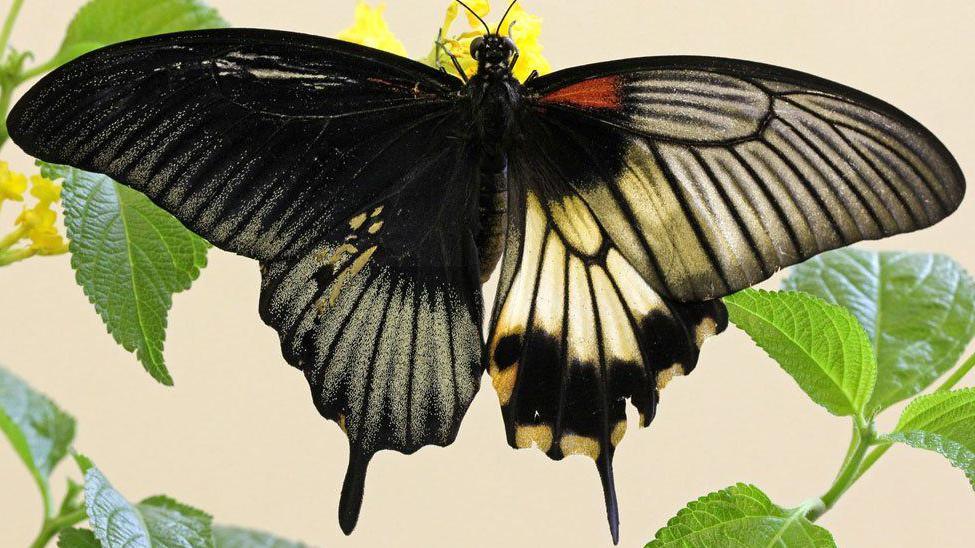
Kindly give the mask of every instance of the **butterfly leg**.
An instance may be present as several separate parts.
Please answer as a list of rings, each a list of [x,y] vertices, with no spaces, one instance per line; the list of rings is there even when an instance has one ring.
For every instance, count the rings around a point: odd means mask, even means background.
[[[438,37],[434,45],[450,58],[453,64],[455,69],[465,84],[469,81],[465,71],[462,67],[457,57],[450,52],[446,47],[442,35],[443,31],[441,28],[438,32]],[[444,72],[446,72],[445,68],[440,63],[438,54],[437,59],[438,67]]]
[[[539,76],[539,72],[537,70],[533,70],[527,78],[524,83],[526,84],[530,82]]]

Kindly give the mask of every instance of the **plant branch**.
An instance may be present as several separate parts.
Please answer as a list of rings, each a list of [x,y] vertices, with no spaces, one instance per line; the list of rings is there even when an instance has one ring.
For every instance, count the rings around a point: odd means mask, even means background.
[[[61,64],[59,56],[56,56],[44,63],[31,68],[23,72],[18,79],[18,84],[42,75],[56,68]]]
[[[973,353],[962,365],[957,368],[941,386],[939,386],[936,392],[941,392],[950,390],[956,386],[975,366],[975,353]]]
[[[12,5],[7,15],[2,28],[0,31],[0,55],[5,55],[7,47],[12,30],[23,4],[24,0],[14,0]]]
[[[4,81],[0,83],[0,147],[1,149],[8,139],[9,135],[7,128],[6,120],[15,87],[14,82]]]
[[[861,464],[869,448],[873,443],[875,435],[872,423],[865,424],[860,420],[854,420],[852,430],[852,436],[850,448],[837,476],[832,485],[826,493],[820,497],[821,506],[811,507],[806,517],[811,521],[815,521],[834,506],[839,499],[857,480]]]
[[[30,546],[30,548],[43,548],[58,534],[63,530],[87,519],[86,510],[82,507],[65,514],[61,514],[52,518],[45,519],[43,526],[35,539]]]
[[[945,382],[936,389],[934,393],[943,392],[950,390],[956,386],[975,366],[975,354],[971,354],[966,361],[953,372]],[[882,442],[875,447],[867,456],[864,460],[860,468],[854,481],[858,480],[864,473],[868,470],[890,449],[893,444],[889,442]]]

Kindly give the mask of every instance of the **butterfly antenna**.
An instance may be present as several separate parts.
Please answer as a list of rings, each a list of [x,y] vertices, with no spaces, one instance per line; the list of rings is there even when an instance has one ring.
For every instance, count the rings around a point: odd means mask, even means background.
[[[487,32],[487,34],[491,34],[490,28],[487,24],[479,15],[479,14],[462,1],[460,0],[456,0],[458,4],[462,6],[466,9],[477,18],[478,21],[483,25]]]
[[[514,6],[519,0],[513,0],[509,5],[507,9],[498,24],[495,34],[498,34],[505,20],[510,13]],[[509,30],[509,36],[510,34],[510,28]]]

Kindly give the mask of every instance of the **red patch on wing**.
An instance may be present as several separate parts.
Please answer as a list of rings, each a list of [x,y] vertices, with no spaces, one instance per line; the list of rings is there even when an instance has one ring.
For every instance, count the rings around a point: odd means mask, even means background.
[[[541,97],[541,103],[553,103],[583,108],[620,109],[622,105],[622,101],[619,75],[614,75],[579,82],[554,91]]]

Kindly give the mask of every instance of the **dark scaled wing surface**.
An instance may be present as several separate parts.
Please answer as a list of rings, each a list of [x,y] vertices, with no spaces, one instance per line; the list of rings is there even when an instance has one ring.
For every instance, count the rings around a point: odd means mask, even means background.
[[[510,445],[539,448],[555,459],[578,453],[595,459],[602,479],[613,537],[618,527],[611,458],[626,430],[624,399],[630,397],[645,427],[653,417],[660,390],[675,376],[692,371],[703,339],[725,328],[728,316],[718,298],[764,280],[778,270],[831,248],[926,227],[954,212],[964,195],[964,180],[954,159],[932,134],[899,110],[861,93],[802,73],[755,63],[710,58],[664,57],[605,63],[558,72],[529,82],[519,122],[523,137],[511,150],[508,240],[485,359],[502,406]]]
[[[659,57],[606,63],[571,69],[539,78],[527,85],[538,118],[554,128],[583,123],[590,129],[586,144],[605,173],[604,180],[571,181],[580,192],[607,187],[631,213],[625,223],[640,237],[619,245],[621,253],[661,293],[683,301],[701,301],[721,297],[764,280],[780,269],[836,247],[925,228],[946,217],[959,206],[965,191],[965,180],[955,159],[932,133],[898,109],[860,92],[804,73],[757,63],[702,57]],[[614,213],[590,206],[602,224],[622,223]],[[596,135],[613,136],[610,146],[600,145]]]
[[[305,373],[320,414],[339,423],[350,439],[351,457],[340,506],[340,523],[347,532],[354,527],[361,504],[366,467],[373,453],[386,448],[410,453],[427,444],[449,445],[478,386],[481,370],[481,304],[472,227],[476,226],[476,197],[469,195],[477,157],[462,141],[447,138],[459,122],[453,97],[461,82],[407,59],[339,41],[282,32],[233,29],[165,35],[117,45],[87,55],[48,75],[15,106],[8,123],[12,137],[27,152],[45,160],[103,173],[142,192],[190,228],[218,246],[261,261],[263,280],[260,308],[262,318],[279,332],[285,359]]]

